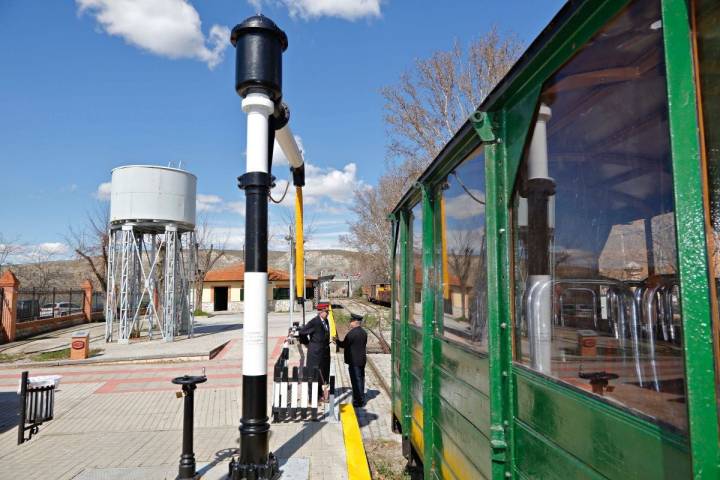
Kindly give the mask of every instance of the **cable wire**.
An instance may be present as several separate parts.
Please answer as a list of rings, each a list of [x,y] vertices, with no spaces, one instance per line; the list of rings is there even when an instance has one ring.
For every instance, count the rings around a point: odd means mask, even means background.
[[[282,196],[279,200],[275,200],[272,196],[270,192],[268,192],[269,199],[274,203],[279,204],[283,201],[286,196],[287,193],[289,188],[290,182],[291,181],[287,180],[285,190]]]
[[[457,180],[458,182],[466,193],[475,201],[480,204],[484,205],[487,203],[483,200],[481,200],[471,193],[470,189],[467,188],[465,184],[461,181],[459,177],[455,171],[453,171],[452,174]]]

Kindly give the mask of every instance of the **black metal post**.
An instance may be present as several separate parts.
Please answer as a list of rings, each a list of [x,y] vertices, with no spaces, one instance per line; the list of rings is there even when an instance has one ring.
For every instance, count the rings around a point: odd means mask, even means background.
[[[198,383],[203,383],[208,379],[204,376],[191,376],[186,375],[172,379],[172,383],[177,384],[182,386],[184,401],[183,434],[182,451],[179,464],[178,477],[179,480],[189,480],[194,478],[196,473],[196,465],[193,446],[194,426],[194,392]]]
[[[25,439],[25,421],[27,414],[26,403],[27,391],[28,375],[29,375],[28,371],[24,371],[21,375],[20,400],[20,413],[18,429],[18,438],[17,445],[24,443]]]
[[[243,359],[242,414],[240,424],[240,439],[239,458],[232,460],[229,467],[230,478],[234,480],[245,479],[275,479],[279,473],[277,460],[269,451],[269,419],[267,415],[267,308],[265,300],[267,281],[268,196],[272,180],[270,173],[274,130],[277,126],[271,117],[282,98],[282,53],[288,46],[286,34],[265,16],[257,15],[247,19],[233,29],[230,40],[236,49],[236,91],[243,99],[243,109],[248,115],[247,172],[239,178],[239,187],[246,192],[245,263],[244,285],[246,306],[244,324]]]

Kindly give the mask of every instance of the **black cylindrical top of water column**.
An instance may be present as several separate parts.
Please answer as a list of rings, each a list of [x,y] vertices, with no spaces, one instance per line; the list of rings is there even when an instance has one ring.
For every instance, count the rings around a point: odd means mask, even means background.
[[[270,19],[262,15],[256,15],[248,18],[233,28],[231,35],[231,41],[236,50],[236,90],[240,96],[244,97],[255,89],[268,94],[273,101],[278,101],[282,95],[282,54],[288,47],[287,35]]]

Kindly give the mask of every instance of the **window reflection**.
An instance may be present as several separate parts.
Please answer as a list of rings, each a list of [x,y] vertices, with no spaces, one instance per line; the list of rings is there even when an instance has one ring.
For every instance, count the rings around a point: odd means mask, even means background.
[[[418,326],[422,326],[422,285],[423,279],[422,256],[422,203],[420,202],[414,206],[411,212],[411,230],[413,261],[413,275],[414,281],[413,308],[410,320]]]
[[[401,290],[402,272],[401,267],[402,263],[402,251],[400,247],[400,236],[399,221],[394,224],[395,233],[394,256],[393,274],[394,280],[392,287],[393,303],[393,317],[395,322],[400,322],[401,318],[401,311],[402,299],[400,294]]]
[[[686,429],[685,387],[682,351],[683,332],[679,303],[670,146],[669,142],[661,17],[658,1],[635,1],[590,41],[588,45],[546,82],[515,188],[513,209],[515,274],[516,359],[536,370],[680,429]]]
[[[484,153],[479,148],[453,171],[438,188],[439,206],[436,210],[436,230],[440,232],[439,249],[435,262],[439,277],[437,283],[442,286],[442,299],[437,306],[437,331],[444,337],[480,351],[487,352],[487,318],[486,261]]]

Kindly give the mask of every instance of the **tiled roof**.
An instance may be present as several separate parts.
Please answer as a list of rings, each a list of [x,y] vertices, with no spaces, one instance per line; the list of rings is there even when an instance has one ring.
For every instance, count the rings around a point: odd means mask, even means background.
[[[232,281],[242,281],[244,276],[245,270],[243,263],[238,263],[213,270],[205,274],[204,282],[221,281],[225,282]],[[283,270],[268,268],[268,279],[271,281],[289,281],[289,273]],[[317,280],[317,277],[309,275],[305,275],[306,281],[313,281]]]

